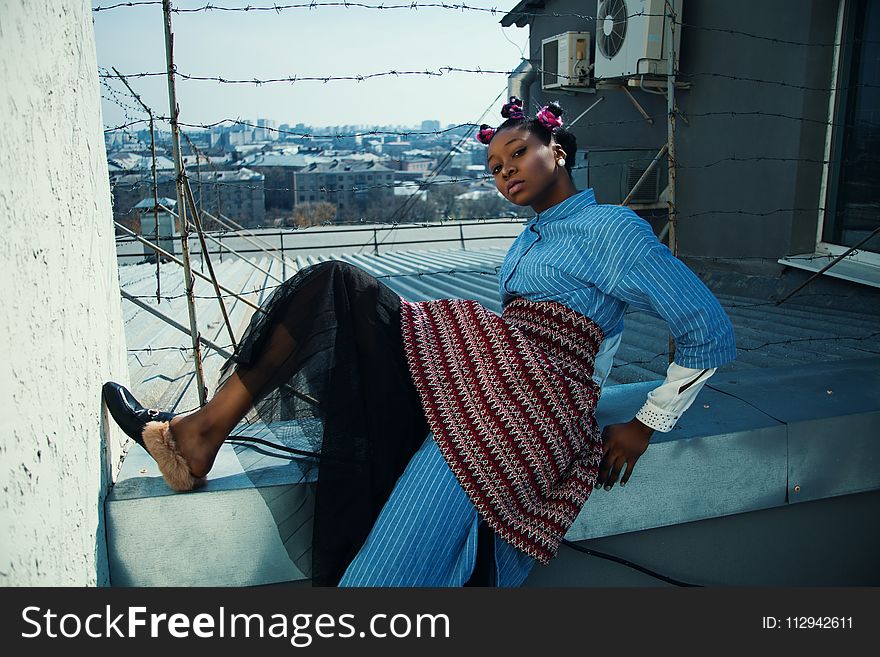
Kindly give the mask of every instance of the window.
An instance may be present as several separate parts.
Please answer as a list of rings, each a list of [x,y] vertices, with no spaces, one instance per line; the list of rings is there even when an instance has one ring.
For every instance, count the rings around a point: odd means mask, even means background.
[[[846,13],[841,41],[845,44],[840,54],[839,76],[836,87],[834,131],[832,135],[828,191],[822,241],[847,247],[856,245],[880,225],[880,91],[880,0],[853,0],[846,3]],[[859,248],[880,254],[880,233]]]

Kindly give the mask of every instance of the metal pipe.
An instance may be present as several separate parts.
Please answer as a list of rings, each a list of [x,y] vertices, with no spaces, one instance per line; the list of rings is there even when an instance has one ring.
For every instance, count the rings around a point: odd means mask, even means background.
[[[792,296],[846,257],[872,238],[880,232],[880,226],[878,226],[868,235],[862,240],[848,249],[818,271],[796,288],[787,294],[781,299],[776,301],[774,305],[779,305]]]
[[[170,0],[163,0],[163,11],[170,117],[172,133],[172,153],[175,166],[178,209],[181,227],[181,241],[185,283],[190,324],[193,346],[193,355],[200,405],[204,406],[207,400],[207,395],[202,364],[198,326],[193,295],[194,279],[190,264],[189,251],[189,234],[186,213],[186,202],[184,186],[184,172],[181,160],[179,126],[179,108],[176,97],[175,70],[173,51],[173,38]]]
[[[180,265],[183,266],[183,262],[175,256],[138,235],[123,225],[114,220],[114,225],[125,232],[130,234],[136,239],[155,251],[159,254]],[[220,289],[251,307],[260,312],[264,312],[261,307],[222,285],[218,283]],[[193,274],[211,283],[210,278],[198,272],[193,272]]]
[[[240,258],[265,275],[279,283],[284,281],[271,274],[269,270],[264,269],[258,265],[252,260],[246,257],[239,252],[226,245],[223,244],[222,241],[206,233],[205,237],[216,243],[225,250]],[[265,249],[256,249],[249,252],[258,252],[265,253]]]
[[[145,303],[136,297],[120,289],[121,296],[131,302],[178,330],[186,334],[190,334],[189,329],[163,313]],[[311,404],[317,408],[321,408],[318,400],[311,396],[298,391],[288,384],[284,383],[281,386],[295,396]],[[213,342],[199,335],[200,342],[227,359],[233,355],[230,352]]]
[[[207,265],[209,273],[227,330],[233,347],[237,349],[237,343],[225,305],[219,287],[212,263],[208,254],[200,219],[188,178],[184,177],[185,190],[187,201],[189,202],[197,233],[203,253],[202,259]]]
[[[391,222],[379,224],[377,229],[400,230],[449,227],[454,221],[462,221],[479,222],[479,225],[508,225],[524,223],[528,217],[514,217],[523,221],[515,221],[508,219],[501,221],[493,221],[498,217],[461,217],[445,221],[441,220],[436,223],[421,222],[413,223],[395,224]],[[322,225],[291,231],[282,231],[287,234],[309,231],[322,234],[337,233],[353,233],[361,231],[365,232],[373,230],[374,223],[353,225],[349,228],[324,230]],[[263,233],[267,236],[278,236],[281,231],[272,233]],[[215,217],[204,210],[202,214],[215,220]],[[117,238],[117,242],[125,241]],[[319,229],[323,230],[312,230],[312,228]]]
[[[268,271],[260,267],[251,260],[229,246],[222,243],[222,240],[216,238],[209,234],[202,232],[204,237],[211,240],[219,245],[222,249],[219,253],[225,250],[240,258],[259,271],[265,274],[277,282],[283,282]],[[203,260],[210,254],[209,250],[199,238],[202,245],[202,251],[201,255]],[[210,218],[214,218],[210,213],[202,212]],[[163,207],[166,212],[174,214],[171,210]],[[257,252],[266,252],[262,249],[258,249]],[[187,181],[187,186],[189,186]]]
[[[646,179],[666,153],[669,146],[667,142],[661,149],[652,161],[627,195],[622,204],[624,206],[628,205],[632,198]]]
[[[284,248],[284,234],[282,231],[280,234],[280,245],[282,264],[282,278],[287,281],[287,264],[285,259]]]
[[[347,244],[307,245],[291,247],[286,246],[286,250],[337,250],[351,248],[363,249],[367,244],[362,243],[351,243]],[[459,242],[461,238],[457,237],[442,238],[427,240],[409,240],[395,241],[394,246],[413,244],[430,244],[452,242],[452,241]],[[490,235],[486,236],[468,236],[466,241],[489,240],[501,240],[512,239],[516,236],[504,235]],[[262,249],[239,249],[238,254],[255,253],[263,253]],[[206,280],[211,280],[207,277],[196,272],[195,275],[202,277]],[[118,258],[132,257],[136,257],[123,255]],[[154,246],[151,242],[147,242],[151,247]],[[163,255],[168,252],[162,250]],[[223,245],[224,250],[229,248]],[[125,228],[119,224],[116,224],[122,228]]]
[[[530,107],[530,87],[537,77],[537,72],[528,59],[522,59],[519,65],[512,71],[508,77],[508,97],[512,96],[516,96],[523,100],[523,107],[527,109]]]
[[[130,301],[171,326],[184,333],[190,334],[189,329],[163,313],[147,304],[140,299],[128,293],[124,290],[120,290],[122,297]],[[199,336],[200,342],[228,359],[232,354],[220,346],[204,337]]]
[[[631,102],[637,110],[650,125],[654,125],[654,120],[644,109],[638,101],[632,94],[629,90],[626,85],[620,85],[619,89],[620,88]]]
[[[236,236],[240,237],[255,246],[262,249],[268,256],[284,264],[284,260],[272,252],[275,247],[264,240],[259,240],[266,248],[262,247],[255,239],[251,239],[239,232]],[[221,225],[230,230],[240,231],[245,229],[224,215],[219,215],[216,217],[205,211],[204,214]]]
[[[151,168],[153,184],[152,188],[154,204],[155,235],[156,245],[160,243],[159,225],[158,212],[159,213],[157,171],[155,142],[154,119],[152,111],[142,100],[129,84],[126,78],[113,66],[112,69],[123,83],[135,99],[144,109],[148,113],[151,144],[151,152],[152,164]],[[157,304],[161,302],[161,289],[160,268],[161,262],[158,254],[156,257],[156,272],[157,286],[156,290]]]
[[[676,18],[674,10],[670,0],[666,0],[666,15],[664,19],[666,27],[665,39],[668,45],[667,52],[667,90],[668,136],[667,140],[668,160],[668,184],[669,188],[668,203],[669,248],[674,256],[678,256],[677,236],[676,197],[675,125],[675,42],[674,25]],[[669,350],[669,363],[671,364],[675,356],[675,342],[670,332],[668,340]]]
[[[667,222],[663,227],[658,235],[658,240],[662,242],[667,237],[669,230],[670,225],[668,221]]]
[[[599,104],[605,100],[605,96],[602,96],[597,99],[585,110],[572,121],[568,123],[567,128],[570,128],[585,115]]]

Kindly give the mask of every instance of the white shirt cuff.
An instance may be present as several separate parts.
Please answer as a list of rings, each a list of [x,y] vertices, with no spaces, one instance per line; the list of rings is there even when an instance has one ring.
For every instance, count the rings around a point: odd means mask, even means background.
[[[636,415],[637,419],[647,426],[657,431],[664,432],[671,431],[680,415],[673,414],[658,407],[649,401],[646,401]]]
[[[676,422],[693,402],[706,382],[715,372],[717,368],[708,368],[702,370],[684,367],[673,362],[669,365],[666,378],[661,385],[649,392],[646,402],[636,415],[636,419],[657,431],[667,432],[673,429]]]

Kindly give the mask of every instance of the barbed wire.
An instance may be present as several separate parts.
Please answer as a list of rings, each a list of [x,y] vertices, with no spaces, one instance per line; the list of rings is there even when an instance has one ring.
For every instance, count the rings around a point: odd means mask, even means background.
[[[744,347],[737,344],[736,348],[737,352],[751,352],[775,346],[786,345],[802,342],[837,342],[847,340],[852,340],[859,341],[868,340],[880,336],[880,332],[875,332],[867,335],[855,336],[813,336],[797,338],[793,338],[779,341],[767,341],[761,344],[749,347]],[[647,359],[625,361],[614,359],[613,368],[617,368],[635,365],[652,365],[658,358],[668,358],[668,352],[665,351],[654,355]],[[874,354],[880,354],[880,350],[867,349],[863,347],[858,347],[851,345],[846,345],[847,347]]]
[[[163,2],[160,0],[142,0],[138,1],[121,2],[112,5],[102,6],[97,6],[92,8],[92,12],[95,13],[112,10],[120,8],[131,8],[135,7],[156,5],[161,6]]]
[[[133,125],[143,119],[135,119],[132,113],[139,115],[143,114],[143,108],[137,108],[125,102],[122,98],[121,93],[112,87],[107,79],[100,78],[99,81],[106,91],[108,95],[101,94],[101,97],[117,106],[121,109],[128,124],[119,131],[126,135],[134,142],[138,144],[144,149],[148,148],[144,141],[127,129],[128,125]],[[149,118],[144,120],[149,124]]]
[[[227,118],[205,123],[196,123],[178,122],[178,126],[208,130],[223,124],[241,125],[249,127],[262,128],[277,134],[309,138],[333,137],[337,139],[380,135],[411,136],[435,136],[464,128],[479,128],[476,123],[461,123],[442,130],[430,131],[408,130],[370,130],[365,132],[320,134],[312,132],[301,132],[261,126],[238,119]],[[738,111],[723,111],[692,113],[682,112],[687,119],[715,116],[763,116],[805,122],[834,127],[853,127],[857,125],[864,125],[872,127],[880,127],[880,123],[865,121],[856,121],[852,123],[839,123],[831,121],[801,117],[774,112],[755,111],[742,112]],[[613,125],[644,124],[646,119],[637,119],[597,121],[586,124],[588,128]],[[667,114],[658,115],[648,115],[651,120],[665,119]],[[160,117],[164,122],[169,120],[165,117]]]
[[[768,216],[772,214],[785,213],[800,213],[798,212],[812,213],[825,212],[825,208],[816,207],[814,208],[782,208],[766,211],[750,211],[741,209],[733,210],[723,210],[717,209],[695,212],[690,212],[686,214],[677,211],[672,213],[680,217],[692,218],[707,215],[726,215],[730,214],[752,216]],[[842,209],[838,214],[844,212]]]
[[[494,267],[485,267],[478,269],[444,269],[394,274],[371,274],[375,279],[384,280],[442,275],[471,274],[495,276],[499,276],[502,265],[498,265]],[[801,256],[794,254],[775,257],[762,257],[758,256],[738,258],[735,260],[762,260],[775,262],[779,259],[784,258],[790,260],[811,260],[817,258],[824,258],[830,256]],[[776,300],[772,300],[744,303],[722,303],[724,308],[751,308],[769,306],[776,307]],[[280,287],[283,283],[251,287],[238,293],[240,295],[247,295],[268,292]],[[837,293],[806,293],[797,295],[798,300],[808,297],[831,296],[837,298],[841,296]],[[188,296],[184,293],[162,296],[163,300],[171,301]],[[196,299],[214,300],[217,295],[193,295]],[[134,298],[141,299],[156,299],[156,294],[150,295],[130,295]],[[637,309],[629,309],[625,314],[633,314],[643,312]],[[236,294],[220,293],[223,297],[234,298]],[[135,284],[147,278],[146,277],[130,283]],[[708,258],[714,260],[726,260],[722,258]],[[194,256],[200,255],[195,252]]]
[[[473,69],[447,66],[443,66],[434,71],[428,70],[421,71],[409,70],[391,70],[365,74],[341,75],[329,75],[303,76],[297,75],[273,78],[256,78],[247,79],[225,78],[221,76],[185,74],[175,68],[174,75],[182,80],[195,81],[208,81],[223,84],[251,84],[258,86],[269,84],[307,82],[352,81],[362,81],[375,78],[393,76],[418,76],[441,77],[449,73],[466,73],[500,75],[508,75],[513,71],[507,70],[484,70],[480,67]],[[157,72],[144,72],[124,74],[128,78],[138,78],[167,76],[167,70]],[[99,74],[104,77],[116,77],[115,75]]]
[[[756,110],[752,111],[718,111],[693,113],[683,112],[683,115],[688,119],[721,116],[739,117],[752,116],[779,118],[806,123],[813,123],[819,125],[841,128],[851,128],[857,126],[880,127],[880,123],[862,120],[846,123],[824,120],[792,115],[776,112],[770,112]]]
[[[805,298],[830,297],[835,299],[839,299],[843,296],[838,292],[801,292],[785,302],[789,308],[793,304],[797,305],[797,302],[803,302]],[[777,305],[778,299],[771,299],[767,301],[752,302],[746,303],[724,302],[722,304],[724,308],[749,308],[771,306],[775,308],[779,308],[782,313],[785,309]],[[713,260],[730,260],[730,258],[726,259],[718,258],[707,258]],[[764,258],[776,262],[778,258]],[[716,296],[722,297],[729,296],[718,293]],[[793,256],[780,256],[791,259]],[[736,260],[747,259],[745,258],[737,258]],[[811,309],[816,306],[810,306]],[[802,259],[810,259],[806,257]]]
[[[726,74],[714,72],[696,72],[688,73],[676,71],[674,76],[687,78],[700,77],[714,77],[740,81],[745,81],[760,84],[769,84],[802,90],[815,91],[846,91],[852,88],[880,88],[880,84],[861,83],[847,86],[817,87],[805,85],[800,85],[786,82]]]
[[[150,355],[154,352],[169,351],[177,351],[184,352],[193,350],[193,346],[172,346],[154,347],[148,346],[144,348],[131,348],[127,349],[127,353],[145,353]],[[221,349],[228,350],[233,349],[235,345],[230,344],[226,345],[219,345]],[[156,295],[148,295],[144,296],[138,296],[133,298],[150,298],[155,299]],[[216,295],[208,298],[216,299]],[[203,345],[201,349],[205,348]]]
[[[189,81],[205,81],[236,85],[251,84],[258,86],[273,84],[294,84],[298,82],[362,81],[383,77],[418,76],[441,77],[450,73],[464,73],[484,75],[500,75],[509,76],[516,71],[512,69],[483,69],[482,67],[470,68],[442,66],[435,70],[416,71],[412,70],[391,70],[365,74],[341,75],[298,75],[270,78],[260,78],[256,77],[248,79],[228,78],[216,75],[196,75],[182,72],[175,67],[173,72],[176,77]],[[878,88],[880,85],[867,83],[851,84],[843,86],[819,87],[713,72],[700,71],[687,73],[675,70],[674,77],[679,78],[713,77],[762,84],[770,84],[795,89],[813,91],[846,91],[852,88]],[[128,78],[167,76],[167,70],[158,72],[144,72],[124,74]],[[539,76],[547,73],[555,76],[559,73],[554,70],[545,70],[540,67],[534,67]],[[99,77],[117,77],[113,74],[99,73]]]
[[[110,127],[111,128],[105,128],[103,132],[105,133],[118,131],[122,131],[131,126],[144,123],[149,123],[149,118],[140,119],[129,121],[125,123]],[[158,118],[154,119],[158,121]]]
[[[876,331],[866,335],[842,336],[812,336],[793,338],[777,341],[768,341],[755,346],[747,347],[737,346],[737,351],[754,351],[765,348],[769,346],[775,346],[791,344],[802,342],[854,340],[855,341],[862,341],[874,338],[880,336],[880,331]]]
[[[479,7],[453,3],[426,3],[412,2],[393,5],[350,2],[344,0],[340,2],[316,2],[262,5],[227,6],[208,3],[199,7],[189,8],[172,7],[172,13],[184,14],[218,12],[268,12],[281,13],[288,10],[305,9],[310,10],[333,7],[349,9],[353,8],[384,11],[399,10],[438,9],[455,11],[461,13],[472,11],[484,13],[494,16],[501,14],[506,17],[545,18],[573,18],[585,21],[597,21],[597,16],[572,12],[542,11],[522,11],[504,10],[497,7]],[[808,42],[785,39],[739,30],[700,25],[679,20],[673,20],[675,26],[712,32],[725,33],[736,36],[768,41],[774,43],[804,47],[841,47],[850,43],[877,43],[876,40],[853,39],[852,41],[814,42]],[[95,7],[91,10],[96,13],[113,9],[153,5],[162,6],[161,0],[148,0],[117,3],[112,5]],[[669,13],[659,13],[638,12],[624,16],[627,19],[642,17],[670,17]]]
[[[776,341],[766,341],[760,344],[747,347],[737,344],[736,348],[737,352],[752,352],[776,346],[792,345],[803,342],[821,342],[825,343],[847,341],[864,341],[880,337],[880,331],[865,335],[843,336],[808,336]],[[132,354],[142,367],[146,366],[137,358],[138,354],[145,353],[151,356],[153,352],[164,351],[176,351],[183,355],[193,351],[193,347],[179,346],[166,346],[164,347],[150,347],[138,349],[128,349],[128,353]],[[664,351],[654,354],[651,358],[625,361],[616,356],[613,363],[613,367],[616,371],[623,367],[646,365],[653,365],[659,358],[668,358],[668,352]],[[880,350],[871,349],[854,345],[848,344],[844,347],[872,354],[880,354]],[[233,344],[220,347],[227,351],[232,350]]]
[[[446,269],[394,274],[371,274],[376,280],[388,280],[400,278],[421,278],[427,276],[469,274],[489,275],[497,277],[500,270],[501,264],[493,268],[471,269]],[[274,290],[284,284],[280,283],[257,287],[239,292],[238,296],[260,293]],[[179,294],[169,295],[163,295],[161,299],[171,301],[185,297],[188,295],[184,292]],[[194,295],[195,299],[216,300],[217,295]],[[150,295],[131,295],[132,298],[141,299],[156,299],[156,294]],[[221,293],[222,297],[233,298],[237,295],[226,293]]]
[[[110,86],[106,79],[101,79],[101,83],[105,88],[109,95],[101,94],[101,97],[109,102],[113,103],[122,109],[125,114],[127,122],[137,120],[129,113],[134,112],[138,114],[143,114],[143,108],[139,109],[125,103],[119,98],[119,92],[118,92]]]
[[[281,135],[289,135],[310,138],[332,137],[337,139],[344,138],[385,135],[418,136],[439,136],[443,134],[464,128],[477,127],[474,123],[462,123],[443,129],[425,131],[419,130],[394,131],[390,130],[372,129],[364,132],[319,134],[310,132],[300,132],[267,126],[263,126],[239,119],[232,119],[228,118],[206,123],[197,123],[177,122],[182,127],[210,129],[226,123],[262,129]],[[166,121],[165,117],[161,118]]]
[[[438,185],[448,185],[464,183],[491,183],[494,187],[494,177],[487,174],[439,180],[413,180],[346,186],[331,189],[324,185],[311,188],[305,187],[269,187],[251,184],[241,181],[201,180],[200,184],[210,186],[233,186],[239,189],[258,190],[274,192],[291,192],[296,191],[303,194],[318,194],[327,195],[362,192],[376,189],[415,188],[424,189]],[[712,168],[726,162],[793,162],[817,164],[880,164],[880,159],[854,158],[824,159],[797,157],[751,156],[743,157],[733,155],[702,164],[686,164],[676,160],[675,167],[680,170]],[[330,175],[386,175],[396,170],[384,170],[366,169],[354,171],[310,170],[305,168],[294,173],[299,176]],[[573,165],[572,170],[592,170],[610,167],[618,168],[630,164],[646,165],[644,158],[594,164]],[[118,181],[116,185],[122,187],[138,187],[141,181],[126,182]],[[244,167],[260,165],[245,165]]]
[[[210,3],[197,7],[187,8],[171,7],[171,13],[182,14],[217,12],[252,12],[256,13],[267,12],[281,13],[285,11],[300,9],[310,10],[324,8],[351,8],[386,11],[401,10],[435,9],[450,10],[461,12],[475,11],[496,16],[500,14],[506,16],[572,18],[584,20],[595,20],[595,16],[568,12],[538,12],[512,11],[491,7],[470,6],[463,3],[438,3],[410,2],[398,4],[372,4],[345,0],[333,2],[319,2],[312,0],[308,2],[283,4],[226,6]],[[161,0],[148,0],[117,3],[112,5],[95,7],[91,10],[96,13],[121,8],[162,5]],[[638,12],[624,17],[628,19],[638,17],[660,17],[667,14],[656,14],[645,12]]]
[[[852,44],[875,44],[879,41],[854,38],[850,41],[845,41],[825,43],[807,42],[797,41],[766,36],[739,30],[735,30],[727,28],[720,28],[705,26],[675,20],[675,24],[684,27],[706,31],[713,32],[727,33],[735,36],[739,36],[778,43],[784,45],[791,45],[805,47],[819,47],[823,48],[840,47]]]
[[[288,130],[267,126],[261,126],[241,119],[225,118],[214,121],[199,123],[178,121],[178,126],[198,129],[209,130],[225,124],[242,126],[265,130],[280,135],[308,138],[332,138],[336,139],[384,135],[403,136],[437,136],[464,128],[479,128],[477,124],[468,122],[460,123],[444,129],[425,131],[413,129],[405,130],[394,130],[372,129],[359,132],[342,133],[338,132],[321,132]],[[858,126],[880,127],[880,123],[864,120],[849,122],[838,122],[780,113],[757,110],[749,111],[739,111],[683,112],[679,107],[679,112],[687,119],[722,116],[731,117],[767,117],[840,128],[850,128]],[[656,121],[667,118],[667,112],[640,118],[621,120],[595,121],[585,124],[586,128],[620,125],[644,124],[646,120]],[[140,122],[148,122],[148,119],[139,119],[117,126],[105,128],[104,133],[123,129]],[[165,116],[154,116],[155,120],[170,124],[170,118]]]
[[[234,125],[240,125],[262,129],[281,135],[309,138],[333,138],[337,139],[383,135],[388,135],[408,137],[413,136],[437,136],[463,128],[478,128],[478,124],[470,123],[461,123],[445,129],[425,131],[415,129],[399,130],[392,130],[372,129],[361,132],[342,133],[338,132],[302,132],[266,126],[262,126],[238,119],[225,118],[211,122],[195,123],[179,121],[178,125],[182,127],[197,128],[208,130],[226,123]],[[645,119],[635,119],[595,122],[588,125],[592,126],[620,125],[638,123],[644,123]],[[105,128],[104,132],[109,132],[126,128],[133,124],[149,121],[144,119],[120,125]],[[170,124],[170,118],[165,116],[155,116],[155,120]],[[665,118],[665,113],[662,117],[650,115],[649,119]]]
[[[479,128],[475,123],[461,123],[448,128],[434,131],[406,130],[389,130],[373,129],[361,132],[344,133],[336,132],[331,133],[305,132],[262,126],[238,119],[226,118],[204,123],[178,122],[180,127],[209,130],[224,124],[237,125],[262,129],[281,135],[308,138],[332,138],[337,139],[385,135],[408,137],[415,136],[436,136],[464,128]],[[719,116],[738,117],[768,117],[841,128],[852,128],[857,126],[880,127],[880,123],[863,120],[844,123],[778,113],[778,112],[753,111],[719,111],[694,113],[680,112],[688,119]],[[621,120],[595,121],[585,124],[584,128],[640,124],[646,123],[644,118]],[[104,128],[105,133],[124,129],[139,123],[148,123],[150,119],[137,119],[120,125]],[[661,115],[649,115],[646,119],[653,121],[667,118],[665,113]],[[163,116],[155,116],[154,120],[170,124],[170,118]]]

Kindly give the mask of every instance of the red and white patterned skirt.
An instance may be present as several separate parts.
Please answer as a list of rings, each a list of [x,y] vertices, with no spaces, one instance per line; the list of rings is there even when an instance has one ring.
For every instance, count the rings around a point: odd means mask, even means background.
[[[485,521],[503,539],[545,565],[553,559],[565,534],[587,500],[595,482],[602,455],[602,439],[593,414],[601,391],[592,378],[594,359],[604,336],[602,330],[589,318],[555,301],[532,301],[519,296],[508,303],[500,316],[473,300],[447,299],[418,302],[401,301],[401,325],[407,362],[433,435],[449,466]]]

